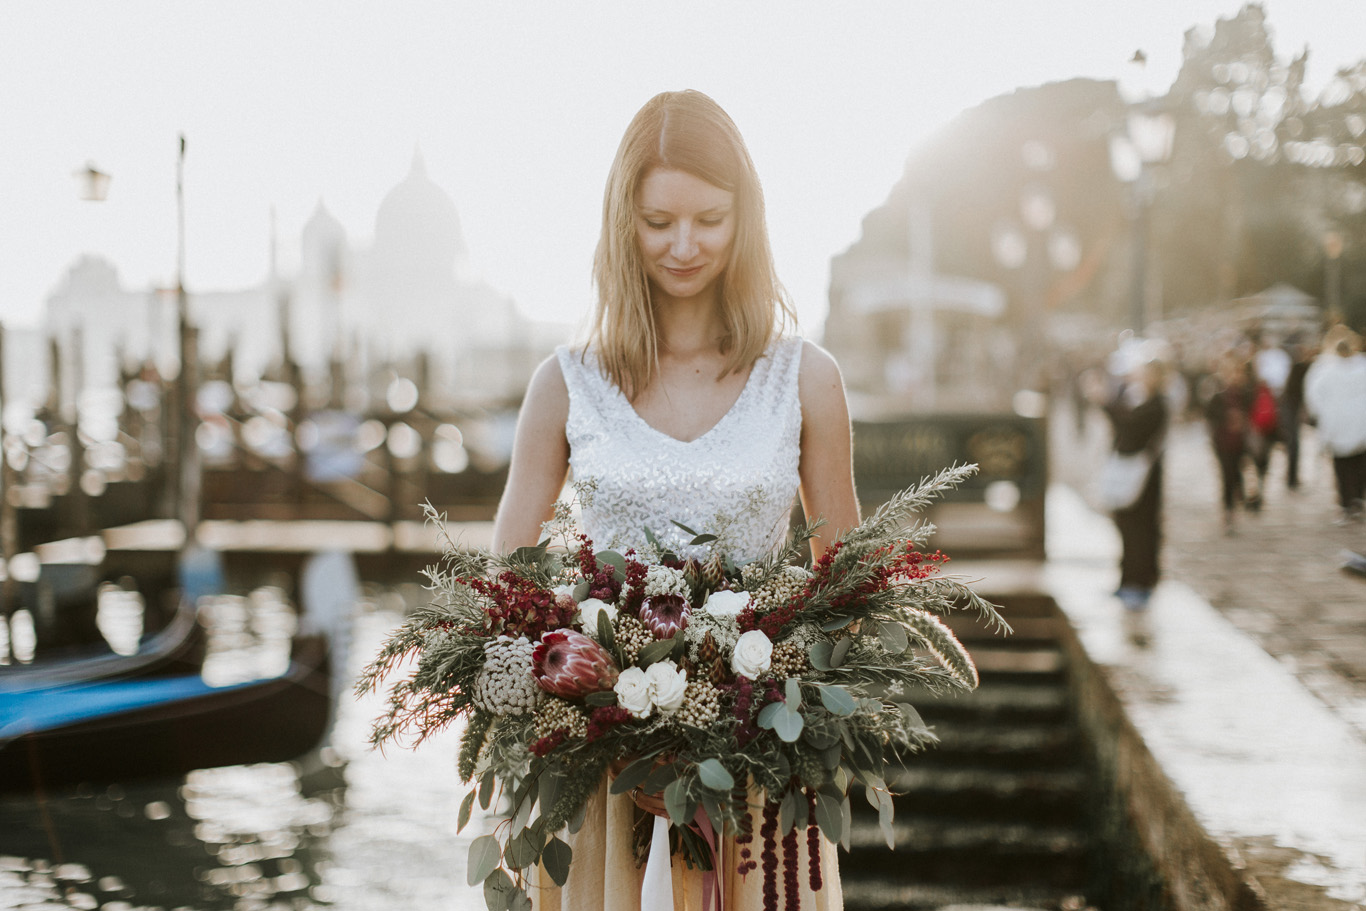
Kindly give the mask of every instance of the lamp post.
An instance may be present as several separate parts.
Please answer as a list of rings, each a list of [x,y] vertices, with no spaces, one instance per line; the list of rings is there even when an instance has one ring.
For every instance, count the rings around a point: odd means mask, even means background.
[[[87,201],[102,202],[107,198],[111,177],[108,173],[102,172],[90,161],[84,167],[73,172],[72,176],[77,181],[77,192],[80,199]]]
[[[186,150],[185,136],[180,134],[176,171],[177,235],[177,271],[176,276],[177,330],[180,366],[176,382],[176,407],[172,418],[176,433],[175,449],[177,477],[175,502],[177,517],[183,526],[187,550],[195,544],[200,515],[200,498],[202,479],[196,441],[197,419],[195,396],[198,385],[197,332],[191,323],[185,281],[185,243],[184,166]]]
[[[1174,137],[1174,121],[1169,113],[1146,104],[1133,106],[1128,113],[1123,131],[1111,134],[1109,151],[1112,170],[1117,178],[1130,186],[1130,216],[1132,223],[1133,270],[1129,319],[1131,328],[1137,333],[1142,333],[1148,321],[1148,294],[1150,212],[1156,189],[1155,168],[1170,158]]]

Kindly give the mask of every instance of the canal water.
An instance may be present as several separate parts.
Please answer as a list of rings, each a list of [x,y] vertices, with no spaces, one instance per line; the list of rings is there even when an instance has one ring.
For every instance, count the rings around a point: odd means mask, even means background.
[[[479,817],[457,835],[457,809],[464,792],[454,771],[458,732],[446,731],[415,749],[372,750],[368,743],[369,723],[381,710],[378,699],[357,700],[348,687],[385,636],[426,593],[415,585],[398,589],[368,589],[347,625],[330,746],[304,761],[198,770],[180,778],[0,797],[0,909],[73,909],[193,911],[302,911],[306,909],[483,909],[483,893],[465,885],[465,856],[469,841],[484,831]],[[286,661],[295,615],[279,591],[261,587],[248,596],[201,601],[201,614],[211,634],[204,676],[224,682],[278,673]]]

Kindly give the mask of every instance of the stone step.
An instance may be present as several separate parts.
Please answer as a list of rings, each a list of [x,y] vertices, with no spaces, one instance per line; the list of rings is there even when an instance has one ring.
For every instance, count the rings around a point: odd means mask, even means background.
[[[953,692],[938,695],[924,691],[910,694],[907,699],[929,723],[942,718],[965,719],[970,718],[980,722],[997,724],[1007,719],[1024,723],[1070,723],[1070,698],[1067,689],[1058,681],[1030,679],[1024,680],[986,680],[971,693]]]
[[[1025,823],[1012,824],[901,815],[893,822],[896,848],[888,849],[881,829],[874,818],[856,817],[851,826],[851,851],[841,859],[842,878],[857,879],[869,875],[896,873],[904,882],[970,884],[974,886],[1028,883],[1057,888],[1075,888],[1086,880],[1087,840],[1081,829],[1069,826],[1047,826]]]
[[[894,799],[898,812],[912,812],[921,817],[938,816],[1051,826],[1078,824],[1084,819],[1089,785],[1087,773],[1080,768],[1039,771],[972,768],[912,767],[888,775],[888,784],[897,795]],[[850,800],[855,814],[873,811],[866,801]]]
[[[1007,884],[993,886],[983,885],[961,885],[909,882],[904,877],[893,875],[842,877],[843,904],[846,911],[935,911],[952,907],[957,911],[997,911],[1006,906],[1013,911],[1055,911],[1063,905],[1084,904],[1075,900],[1075,893],[1069,890],[1031,885]]]
[[[939,741],[909,758],[906,764],[911,767],[961,767],[968,765],[979,767],[1004,767],[1020,770],[1072,765],[1080,754],[1080,741],[1077,729],[1071,725],[1022,723],[983,725],[970,718],[939,718],[932,724]]]

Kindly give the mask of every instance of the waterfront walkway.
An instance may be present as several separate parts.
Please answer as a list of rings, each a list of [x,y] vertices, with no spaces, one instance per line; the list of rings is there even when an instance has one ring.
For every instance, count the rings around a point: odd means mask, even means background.
[[[1169,437],[1165,465],[1163,576],[1189,586],[1236,627],[1248,635],[1366,741],[1366,578],[1341,569],[1343,551],[1366,552],[1366,524],[1333,525],[1337,513],[1332,468],[1309,427],[1303,429],[1299,489],[1287,489],[1285,455],[1279,446],[1273,452],[1261,511],[1238,514],[1235,535],[1223,534],[1218,473],[1203,424],[1188,422],[1175,425]],[[1080,439],[1070,415],[1059,416],[1053,427],[1054,479],[1083,494],[1110,441],[1105,419],[1093,413]]]
[[[1111,520],[1086,507],[1084,496],[1108,446],[1109,431],[1098,415],[1078,434],[1069,415],[1052,422],[1053,483],[1049,496],[1048,559],[1040,584],[1057,598],[1095,666],[1101,669],[1143,747],[1134,749],[1123,724],[1111,729],[1128,758],[1150,753],[1161,774],[1119,774],[1150,850],[1181,907],[1303,908],[1309,911],[1366,910],[1366,579],[1341,569],[1342,550],[1366,551],[1366,525],[1337,526],[1331,467],[1306,428],[1300,489],[1286,490],[1283,452],[1273,456],[1262,510],[1239,515],[1235,535],[1224,535],[1216,469],[1200,423],[1174,426],[1166,453],[1164,577],[1145,616],[1146,641],[1134,642],[1128,616],[1115,597],[1119,543]]]

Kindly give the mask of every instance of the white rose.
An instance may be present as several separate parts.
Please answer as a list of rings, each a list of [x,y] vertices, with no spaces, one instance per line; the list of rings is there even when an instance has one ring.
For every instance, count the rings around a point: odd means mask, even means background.
[[[617,607],[599,599],[591,598],[579,603],[580,617],[580,628],[591,637],[596,639],[598,634],[598,617],[599,613],[605,612],[610,623],[615,620],[618,612]]]
[[[651,664],[645,673],[650,683],[653,702],[662,714],[672,714],[682,705],[687,684],[686,670],[678,669],[673,660],[663,660]]]
[[[760,630],[752,630],[741,635],[735,645],[732,656],[731,667],[736,674],[753,680],[770,668],[773,648],[771,640]]]
[[[746,591],[737,592],[726,590],[713,592],[703,605],[703,611],[716,616],[737,616],[747,607],[750,600],[750,594]]]
[[[551,589],[552,594],[557,596],[566,595],[572,597],[575,589],[577,585],[560,585]]]
[[[653,704],[651,683],[643,669],[633,666],[621,672],[614,687],[620,705],[637,718],[647,718],[651,713]]]

